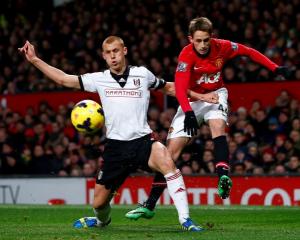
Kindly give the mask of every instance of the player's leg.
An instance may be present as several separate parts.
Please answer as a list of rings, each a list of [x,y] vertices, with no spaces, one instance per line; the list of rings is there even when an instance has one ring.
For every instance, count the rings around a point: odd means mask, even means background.
[[[183,123],[185,115],[184,114],[180,107],[177,111],[177,112],[172,121],[169,131],[168,135],[167,148],[169,152],[171,155],[172,160],[175,162],[177,161],[181,152],[189,140],[189,136],[183,131]],[[166,181],[164,177],[161,173],[157,173],[154,178],[154,179],[148,200],[146,201],[144,206],[142,206],[152,211],[154,209],[157,202],[159,198],[163,192],[166,186]]]
[[[97,225],[104,226],[105,226],[109,224],[111,220],[111,213],[110,215],[111,210],[110,201],[113,197],[113,193],[111,189],[107,189],[104,185],[98,184],[95,185],[94,199],[93,204],[93,208],[95,215],[99,221]]]
[[[229,163],[228,159],[229,153],[225,130],[226,126],[228,112],[227,101],[228,94],[226,89],[222,88],[217,91],[219,95],[219,104],[213,104],[206,114],[205,112],[204,118],[208,123],[211,131],[212,137],[214,144],[214,152],[216,168],[216,171],[219,177],[218,188],[218,192],[220,197],[224,199],[229,197],[230,191],[232,186],[232,182],[229,176],[228,177],[229,171]]]
[[[107,141],[103,155],[104,162],[102,168],[97,176],[94,194],[93,209],[96,217],[82,218],[75,222],[74,227],[86,227],[105,226],[109,224],[111,220],[110,213],[111,209],[110,202],[115,192],[122,184],[130,173],[129,167],[127,163],[127,156],[123,153],[128,150],[127,146],[131,143],[115,140],[110,140]],[[78,221],[83,224],[81,226]],[[77,221],[78,226],[75,226]]]
[[[166,182],[164,175],[159,172],[157,172],[154,177],[150,193],[148,199],[142,204],[137,208],[128,212],[125,216],[130,219],[137,220],[140,218],[144,218],[149,219],[153,217],[155,213],[154,209],[158,200],[162,194],[167,185]],[[182,150],[188,141],[190,139],[186,137],[180,137],[176,138],[168,139],[167,148],[169,151],[174,162],[176,162]]]
[[[162,194],[166,187],[167,186],[165,178],[159,171],[154,177],[149,197],[146,201],[137,208],[128,212],[125,217],[136,220],[140,218],[144,218],[151,219],[154,215],[154,209],[157,202],[159,198]],[[181,108],[178,108],[177,112],[173,119],[169,130],[168,137],[167,147],[170,152],[172,158],[174,162],[176,162],[182,150],[187,143],[190,137],[183,130],[183,122],[185,116]]]
[[[159,198],[162,194],[167,185],[164,176],[159,172],[157,173],[156,173],[153,181],[152,186],[148,200],[145,203],[145,208],[146,206],[149,210],[153,211],[157,202]],[[167,148],[171,155],[172,160],[175,162],[177,161],[181,152],[187,143],[189,139],[190,138],[184,137],[180,137],[176,138],[168,139]]]
[[[189,137],[181,136],[177,137],[176,137],[168,139],[167,144],[167,148],[170,153],[173,160],[176,163],[183,149],[186,145],[190,139]]]
[[[74,223],[74,227],[78,228],[95,227],[103,227],[109,224],[111,220],[110,213],[111,209],[110,205],[110,201],[112,197],[112,194],[110,189],[106,189],[104,185],[98,184],[95,185],[94,194],[93,208],[95,215],[95,217],[84,217],[79,219]]]
[[[211,130],[213,142],[214,142],[214,152],[216,168],[216,171],[219,177],[218,190],[219,196],[223,199],[227,199],[225,198],[229,197],[231,186],[232,188],[232,182],[228,175],[229,173],[229,166],[228,157],[229,153],[228,146],[225,134],[225,128],[226,124],[224,120],[222,119],[210,119],[208,122]]]
[[[190,231],[203,231],[203,228],[196,226],[190,218],[189,214],[189,210],[187,196],[186,188],[180,170],[176,168],[175,164],[172,159],[170,154],[166,147],[162,144],[158,142],[154,142],[152,146],[151,154],[148,162],[149,166],[154,170],[161,172],[164,176],[166,180],[169,193],[173,201],[178,213],[179,219],[180,224],[182,225],[183,229]]]

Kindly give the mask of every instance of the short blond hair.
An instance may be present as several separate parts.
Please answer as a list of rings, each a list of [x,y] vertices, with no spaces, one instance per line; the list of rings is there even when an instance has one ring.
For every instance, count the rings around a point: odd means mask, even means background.
[[[110,44],[116,41],[120,43],[123,48],[125,45],[123,39],[117,36],[114,36],[112,35],[108,37],[103,41],[102,46],[102,51],[103,49],[105,44]]]

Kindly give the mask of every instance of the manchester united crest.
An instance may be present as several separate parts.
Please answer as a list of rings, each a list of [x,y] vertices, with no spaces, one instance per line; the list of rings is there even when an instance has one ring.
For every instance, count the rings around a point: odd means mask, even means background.
[[[221,68],[223,64],[223,59],[222,58],[218,58],[217,60],[216,58],[215,65],[216,67]]]

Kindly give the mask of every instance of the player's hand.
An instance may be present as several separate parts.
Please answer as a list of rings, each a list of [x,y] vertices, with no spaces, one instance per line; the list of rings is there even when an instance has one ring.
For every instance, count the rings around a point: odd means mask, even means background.
[[[210,93],[203,94],[203,100],[201,100],[208,103],[212,103],[214,104],[219,103],[219,96],[218,94],[214,92],[210,92]]]
[[[280,75],[284,77],[285,78],[289,78],[291,73],[288,67],[284,66],[279,66],[275,69],[274,73],[277,75]]]
[[[184,131],[188,133],[189,135],[193,136],[197,134],[197,131],[199,128],[198,122],[196,117],[194,111],[187,111],[186,113],[185,111],[184,127]]]
[[[26,58],[29,62],[33,62],[35,58],[36,59],[37,58],[34,47],[29,41],[26,41],[26,42],[23,47],[19,48],[18,47],[19,52],[24,54]]]

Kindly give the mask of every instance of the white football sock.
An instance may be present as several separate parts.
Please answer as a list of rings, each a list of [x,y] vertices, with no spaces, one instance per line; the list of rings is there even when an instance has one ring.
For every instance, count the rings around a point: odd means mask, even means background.
[[[189,218],[189,209],[188,205],[187,194],[183,178],[179,169],[177,169],[175,173],[169,173],[164,176],[166,180],[169,193],[171,197],[178,212],[179,220],[181,224],[186,221],[187,218]]]
[[[94,213],[97,218],[100,222],[99,224],[103,223],[107,223],[111,216],[110,214],[111,210],[111,208],[110,204],[107,204],[105,207],[101,208],[93,208]]]

